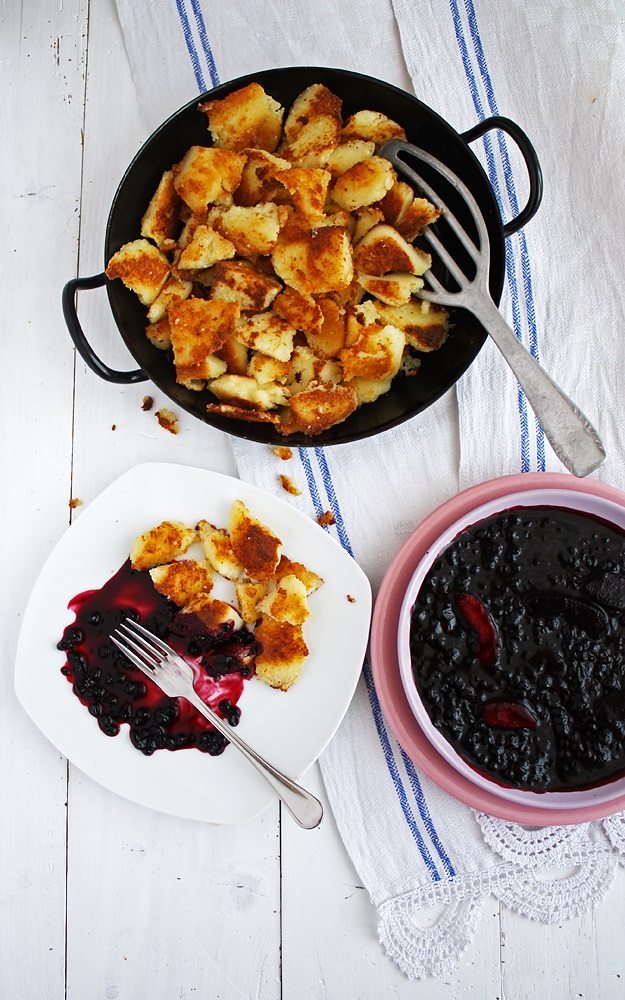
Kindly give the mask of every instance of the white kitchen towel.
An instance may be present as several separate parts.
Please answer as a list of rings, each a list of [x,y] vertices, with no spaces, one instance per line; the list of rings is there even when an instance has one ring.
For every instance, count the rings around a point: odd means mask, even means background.
[[[506,242],[507,280],[501,307],[519,337],[600,429],[609,458],[596,477],[625,488],[625,464],[620,432],[620,386],[625,384],[624,317],[625,262],[620,247],[625,233],[622,167],[625,136],[624,53],[619,21],[609,0],[576,0],[555,6],[550,0],[409,0],[302,0],[297,6],[284,0],[209,5],[207,0],[116,0],[135,80],[149,131],[202,90],[249,72],[285,65],[324,65],[356,69],[412,91],[460,131],[495,113],[514,119],[531,137],[544,170],[546,196],[534,221]],[[561,921],[597,903],[609,884],[618,858],[625,855],[625,821],[622,814],[603,822],[563,828],[528,829],[480,815],[448,796],[420,774],[396,742],[380,710],[367,663],[362,680],[342,726],[321,759],[324,780],[341,835],[378,912],[380,941],[408,976],[419,977],[451,971],[476,929],[484,899],[490,893],[520,912],[543,921]],[[402,542],[424,516],[463,487],[500,475],[522,471],[561,470],[519,388],[489,343],[455,389],[418,418],[361,444],[298,450],[287,464],[262,445],[233,440],[240,476],[285,497],[313,517],[330,510],[335,523],[327,528],[366,569],[375,591]],[[507,219],[517,214],[528,191],[524,167],[511,140],[492,131],[475,146]],[[444,913],[433,927],[420,926],[420,910],[445,903]],[[284,493],[279,474],[287,473],[301,489],[299,498]],[[544,880],[541,871],[566,866],[566,878]]]

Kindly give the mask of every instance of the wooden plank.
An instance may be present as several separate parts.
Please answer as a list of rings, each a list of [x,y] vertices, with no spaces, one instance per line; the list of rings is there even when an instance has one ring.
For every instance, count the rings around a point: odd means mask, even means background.
[[[533,1000],[538,995],[547,996],[552,1000],[568,1000],[579,997],[612,1000],[625,997],[625,915],[624,872],[618,869],[614,882],[605,899],[599,902],[595,910],[566,922],[549,925],[531,921],[502,907],[502,971],[505,997],[511,1000]]]
[[[62,997],[64,989],[66,827],[67,763],[35,728],[16,701],[12,673],[18,629],[27,599],[48,551],[68,526],[70,497],[73,358],[60,311],[61,283],[76,271],[87,6],[86,0],[69,0],[43,8],[36,0],[4,4],[0,18],[1,75],[0,130],[3,137],[3,221],[2,260],[3,366],[11,376],[5,380],[3,432],[1,436],[3,553],[2,591],[4,668],[0,680],[0,727],[3,749],[0,795],[4,804],[0,856],[0,962],[3,996]]]
[[[81,1000],[86,997],[130,997],[134,1000],[210,997],[278,999],[280,995],[279,944],[279,863],[278,806],[268,811],[261,818],[239,827],[215,826],[164,815],[127,802],[107,792],[73,768],[70,786],[68,909],[68,1000]]]
[[[277,998],[280,992],[279,906],[280,890],[278,807],[243,826],[221,828],[162,815],[129,803],[99,787],[72,768],[69,795],[68,920],[68,999],[77,1000],[90,996],[152,998],[211,996]],[[142,396],[150,392],[161,406],[167,401],[148,385],[121,387],[103,383],[80,363],[76,383],[76,429],[74,455],[74,490],[86,502],[126,469],[144,460],[169,461],[204,466],[229,474],[235,470],[227,438],[180,414],[181,431],[176,437],[159,428],[153,414],[141,411]],[[102,249],[109,205],[123,171],[145,137],[113,1],[92,5],[90,19],[81,240],[81,274],[102,271]],[[113,366],[135,368],[112,321],[104,292],[81,295],[80,316],[100,356]]]

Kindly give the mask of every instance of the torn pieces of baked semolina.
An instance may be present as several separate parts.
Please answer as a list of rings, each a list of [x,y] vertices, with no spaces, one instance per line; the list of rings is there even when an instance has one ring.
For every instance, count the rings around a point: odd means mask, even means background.
[[[260,680],[273,687],[285,690],[300,676],[309,651],[304,632],[305,623],[314,613],[308,602],[308,597],[323,585],[323,578],[300,562],[292,561],[282,553],[282,540],[255,516],[241,500],[237,499],[231,504],[227,527],[219,527],[202,518],[194,528],[179,522],[166,521],[138,536],[132,544],[130,556],[133,569],[149,572],[155,589],[181,609],[174,622],[182,634],[217,634],[225,628],[238,629],[244,625],[254,631],[257,642],[256,673]],[[234,592],[232,603],[214,596],[213,589],[217,575],[228,581]],[[201,544],[203,558],[189,559],[188,550],[195,541]]]
[[[390,390],[395,380],[417,373],[422,353],[440,348],[449,332],[449,313],[419,298],[432,257],[416,244],[420,231],[438,218],[440,211],[402,180],[378,150],[390,138],[405,137],[403,127],[375,109],[346,109],[339,97],[319,82],[304,89],[286,109],[255,81],[225,97],[205,101],[198,107],[207,124],[206,142],[193,144],[178,163],[167,166],[143,215],[139,237],[116,251],[106,268],[109,279],[121,278],[147,308],[146,336],[156,348],[171,352],[178,382],[197,392],[207,391],[206,410],[228,419],[269,423],[281,434],[318,435]],[[362,326],[361,307],[369,305],[368,330],[354,335],[354,320]]]

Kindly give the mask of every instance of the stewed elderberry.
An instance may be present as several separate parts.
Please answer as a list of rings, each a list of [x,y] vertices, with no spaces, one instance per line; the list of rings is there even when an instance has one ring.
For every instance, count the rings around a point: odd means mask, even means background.
[[[233,705],[230,699],[222,699],[218,704],[219,711],[222,713],[227,720],[230,726],[234,727],[238,725],[240,719],[241,711],[237,706]]]
[[[71,627],[65,630],[63,637],[57,644],[56,648],[62,651],[70,650],[81,643],[85,637],[83,630],[77,627]]]
[[[582,513],[556,508],[532,508],[506,512],[463,531],[432,565],[413,608],[410,639],[414,678],[432,722],[472,766],[500,782],[534,790],[570,789],[600,783],[625,772],[625,648],[625,533]]]
[[[220,733],[214,730],[210,730],[199,734],[197,739],[198,747],[205,752],[212,756],[218,756],[223,752],[228,744],[228,740]]]

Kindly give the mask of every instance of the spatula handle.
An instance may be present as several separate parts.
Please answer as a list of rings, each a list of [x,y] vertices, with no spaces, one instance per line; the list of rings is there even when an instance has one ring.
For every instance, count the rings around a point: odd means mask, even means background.
[[[471,308],[495,342],[514,373],[544,431],[554,451],[566,468],[576,476],[583,477],[597,469],[605,461],[606,453],[596,430],[587,418],[550,377],[525,348],[505,321],[490,298],[482,297],[471,302]]]

